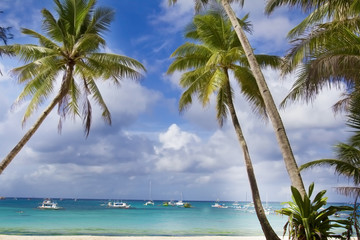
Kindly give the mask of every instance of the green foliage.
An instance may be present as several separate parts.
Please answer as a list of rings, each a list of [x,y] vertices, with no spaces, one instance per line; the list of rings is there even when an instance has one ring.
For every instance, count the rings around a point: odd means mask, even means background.
[[[350,224],[348,220],[334,220],[329,217],[340,211],[349,211],[353,208],[345,206],[331,206],[327,208],[324,208],[327,203],[327,197],[325,197],[326,190],[324,190],[317,193],[313,200],[310,199],[314,189],[314,184],[312,183],[309,187],[308,193],[302,198],[297,188],[291,187],[292,197],[293,202],[285,202],[290,206],[277,211],[277,213],[290,217],[284,227],[284,235],[289,232],[290,239],[299,240],[324,240],[335,236],[331,229],[335,228],[347,228]]]
[[[229,74],[233,73],[235,79],[240,86],[241,92],[252,106],[254,111],[262,116],[266,116],[265,106],[254,77],[250,69],[245,53],[229,20],[223,12],[214,10],[202,15],[196,15],[191,24],[186,28],[185,37],[195,42],[187,42],[177,48],[171,56],[174,60],[168,69],[167,73],[171,74],[177,71],[183,72],[180,81],[180,85],[185,89],[179,102],[179,109],[181,112],[187,109],[193,103],[193,96],[197,96],[199,102],[206,106],[214,94],[216,95],[217,119],[221,127],[227,116],[228,112],[229,101],[233,99],[233,91],[230,81]],[[278,56],[256,55],[257,59],[261,66],[279,67],[281,60]],[[249,29],[249,24],[246,15],[243,19],[238,19],[240,25],[245,29]]]
[[[191,208],[192,207],[190,203],[184,203],[184,208]]]
[[[89,134],[92,116],[91,98],[102,110],[101,115],[106,123],[111,124],[111,115],[97,84],[97,80],[109,80],[117,86],[123,78],[138,79],[142,76],[141,71],[145,71],[144,65],[134,59],[120,55],[100,52],[106,46],[106,42],[102,34],[109,30],[110,24],[114,18],[114,12],[111,8],[95,7],[96,0],[54,0],[57,19],[47,8],[41,11],[43,17],[42,28],[45,34],[38,33],[30,29],[22,29],[22,33],[38,40],[38,45],[28,44],[18,44],[0,47],[13,53],[26,63],[22,66],[11,70],[18,78],[18,83],[26,85],[15,102],[18,104],[30,99],[29,104],[23,118],[23,125],[34,112],[41,105],[57,90],[60,97],[58,103],[58,112],[60,116],[59,130],[61,130],[62,120],[69,116],[74,117],[78,116],[82,118],[86,136]],[[57,88],[59,80],[62,75],[61,86]]]

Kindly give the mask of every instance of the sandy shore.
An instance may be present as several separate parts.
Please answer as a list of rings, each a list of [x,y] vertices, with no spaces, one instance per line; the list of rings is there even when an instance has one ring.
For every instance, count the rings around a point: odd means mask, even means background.
[[[148,236],[144,237],[128,236],[130,237],[124,236],[67,236],[27,236],[5,235],[0,235],[0,240],[265,240],[265,237],[261,236],[251,236],[247,237],[243,236],[205,236],[183,237],[170,237]]]

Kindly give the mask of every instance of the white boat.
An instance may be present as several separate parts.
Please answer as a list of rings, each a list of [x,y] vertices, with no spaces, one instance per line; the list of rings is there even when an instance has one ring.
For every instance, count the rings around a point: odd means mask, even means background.
[[[151,184],[151,180],[149,183],[149,197],[150,201],[149,199],[144,205],[148,206],[151,205],[153,206],[154,204],[155,203],[151,200],[152,198],[152,193]]]
[[[184,206],[184,204],[182,200],[183,200],[182,191],[181,193],[181,200],[178,201],[174,204],[177,206]]]
[[[114,202],[109,201],[107,206],[111,208],[126,208],[126,209],[131,207],[132,206],[128,204],[121,201],[122,202],[116,201],[112,201]]]
[[[226,206],[217,202],[216,203],[211,206],[211,207],[216,208],[228,208],[228,206]]]
[[[149,206],[150,205],[154,205],[154,202],[151,200],[147,201],[144,205]]]
[[[175,203],[171,200],[171,201],[165,202],[164,201],[163,206],[175,206]]]
[[[61,209],[62,208],[58,206],[57,203],[54,202],[49,199],[45,199],[42,203],[38,208],[40,209],[44,209],[55,210]]]

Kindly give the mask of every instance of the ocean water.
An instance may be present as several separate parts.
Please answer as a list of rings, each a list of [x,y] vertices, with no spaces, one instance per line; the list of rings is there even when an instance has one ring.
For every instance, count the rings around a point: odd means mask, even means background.
[[[37,208],[41,203],[43,199],[16,199],[8,198],[0,201],[0,234],[15,235],[97,235],[120,236],[197,236],[212,235],[245,236],[262,235],[261,228],[253,209],[244,207],[246,203],[239,202],[241,208],[234,208],[233,202],[222,202],[229,208],[212,208],[211,206],[214,202],[195,201],[191,202],[192,208],[162,206],[162,201],[155,201],[155,206],[144,206],[145,201],[123,201],[131,205],[131,209],[116,209],[107,207],[107,200],[59,199],[54,199],[63,210],[42,210]],[[267,217],[274,229],[279,235],[283,235],[283,226],[287,220],[286,216],[276,215],[273,211],[282,207],[281,203],[269,203],[270,213]]]

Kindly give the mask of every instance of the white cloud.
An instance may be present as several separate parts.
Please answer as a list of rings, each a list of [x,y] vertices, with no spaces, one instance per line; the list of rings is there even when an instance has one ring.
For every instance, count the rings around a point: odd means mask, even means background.
[[[158,15],[154,19],[154,23],[163,22],[161,23],[166,23],[168,24],[167,31],[170,33],[178,32],[179,31],[183,31],[184,27],[190,22],[192,17],[194,14],[194,4],[193,0],[187,0],[177,1],[176,5],[170,6],[168,0],[162,0],[161,6],[163,10],[163,14]]]
[[[165,133],[161,133],[159,136],[159,140],[161,144],[162,142],[162,148],[167,149],[171,149],[178,150],[182,148],[186,148],[187,144],[198,143],[200,140],[196,135],[184,132],[181,131],[179,127],[175,124],[173,124],[167,129],[169,130]]]

